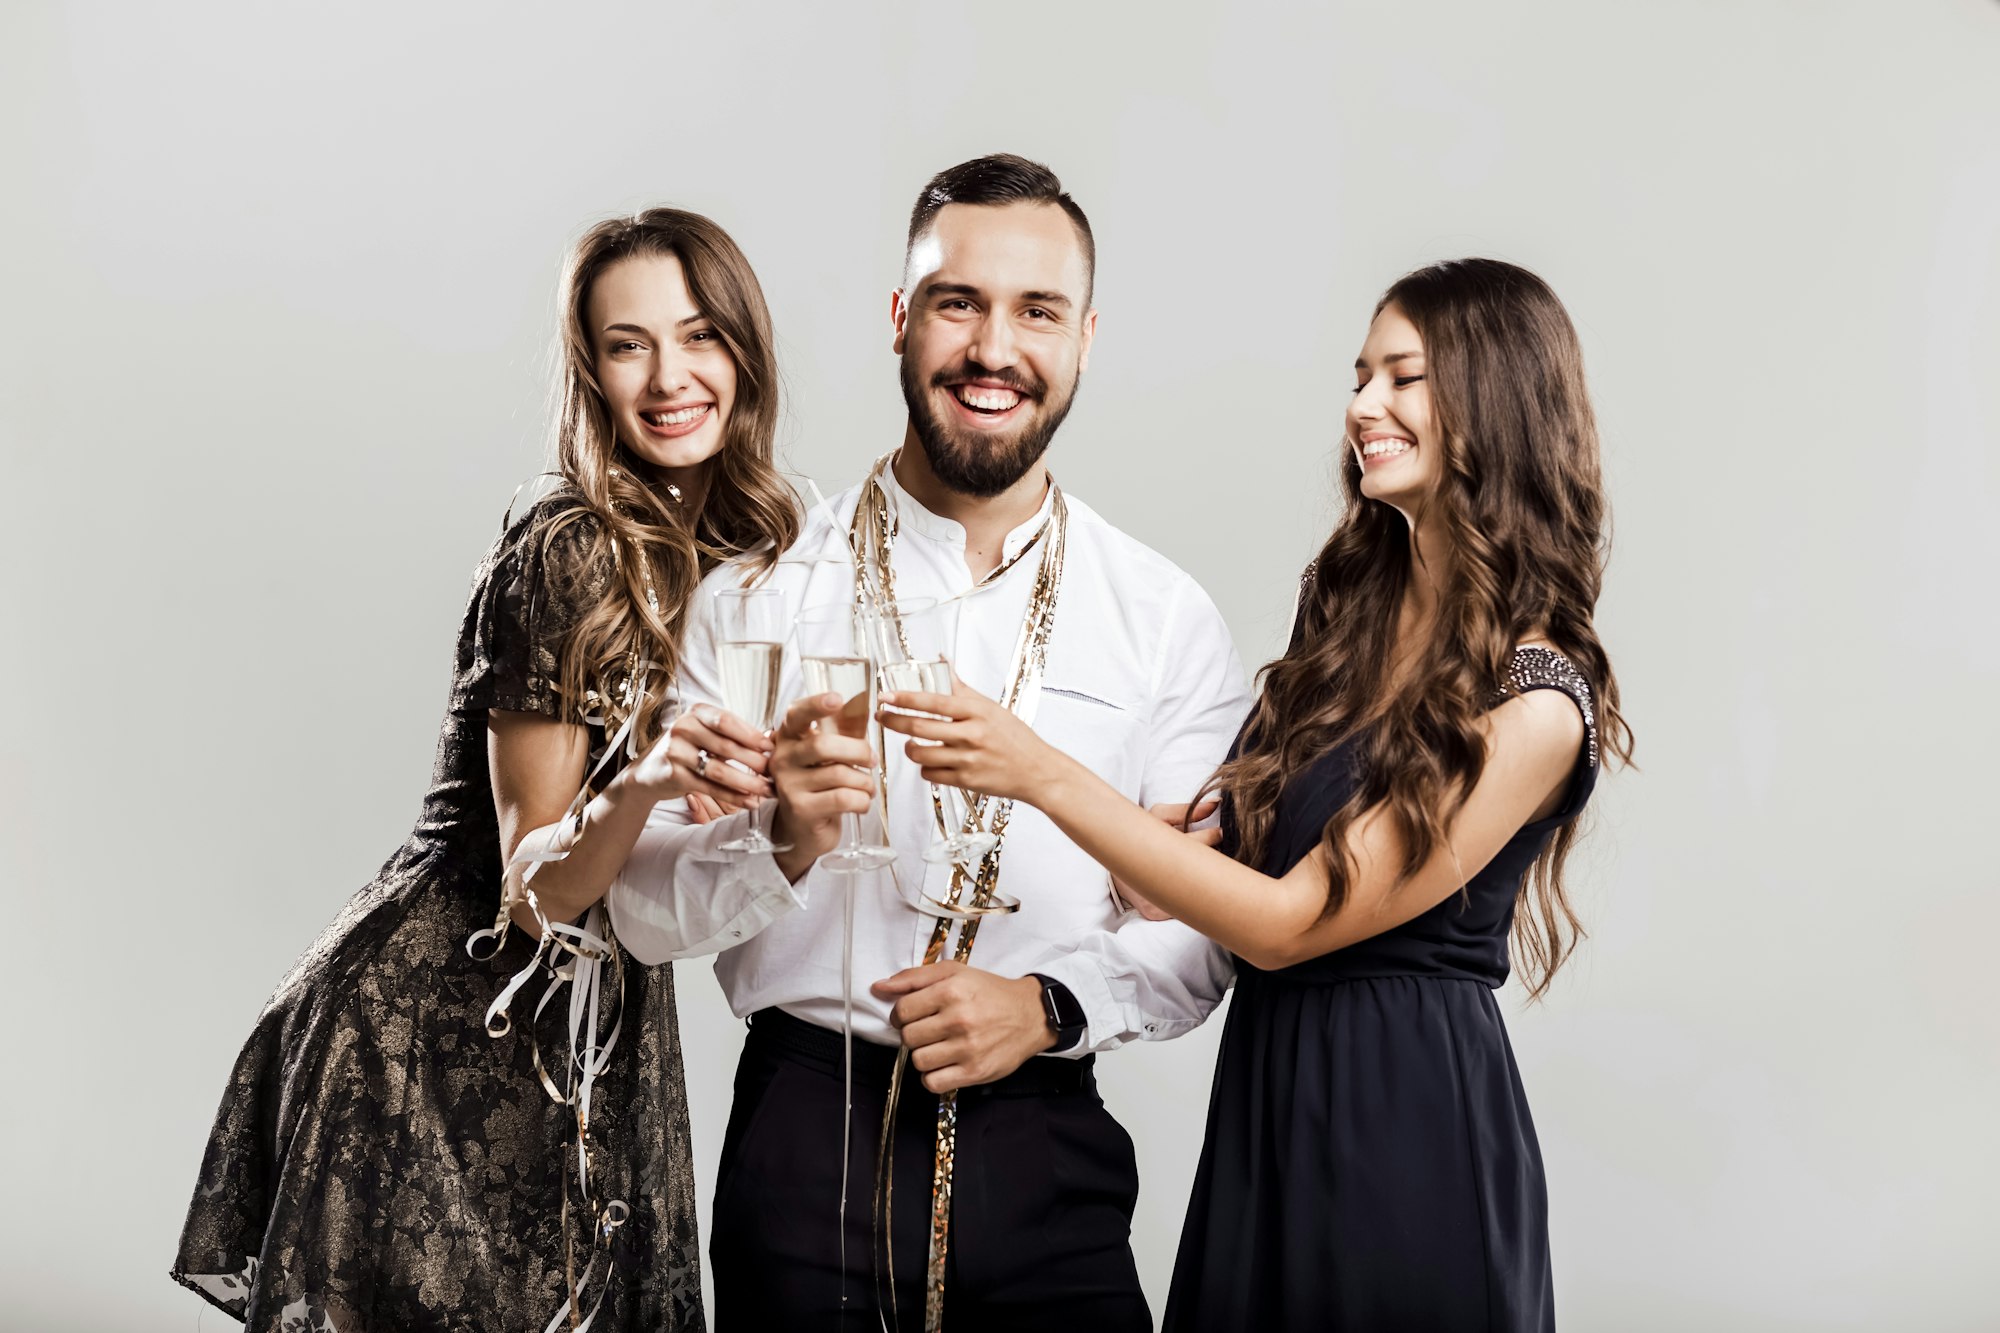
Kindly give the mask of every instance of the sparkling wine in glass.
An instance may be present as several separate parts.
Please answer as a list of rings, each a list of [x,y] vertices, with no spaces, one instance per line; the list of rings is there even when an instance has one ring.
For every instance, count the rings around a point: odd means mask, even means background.
[[[724,707],[760,731],[769,731],[776,717],[786,624],[784,598],[775,588],[725,589],[716,593],[720,645],[718,654]],[[722,850],[741,855],[790,851],[790,845],[775,842],[758,826],[756,811],[751,811],[749,832],[720,845]]]
[[[904,603],[898,617],[900,632],[889,635],[894,650],[882,668],[884,684],[894,692],[912,691],[951,695],[954,675],[948,659],[955,649],[958,603],[926,600]],[[927,862],[973,866],[998,842],[987,831],[968,828],[966,793],[956,787],[931,784],[944,821],[943,833],[926,847],[922,855]]]
[[[831,693],[842,697],[844,705],[832,720],[844,736],[869,738],[875,709],[877,674],[883,626],[870,607],[844,602],[805,609],[796,621],[802,674],[808,695]],[[820,858],[820,864],[839,873],[857,873],[891,864],[896,854],[892,848],[862,841],[860,817],[852,811],[844,815],[842,845]]]

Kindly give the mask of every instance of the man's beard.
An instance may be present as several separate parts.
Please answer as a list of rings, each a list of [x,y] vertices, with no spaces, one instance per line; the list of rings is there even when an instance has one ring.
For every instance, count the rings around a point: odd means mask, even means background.
[[[1010,437],[965,431],[936,412],[929,391],[918,383],[912,359],[903,357],[900,376],[911,425],[937,479],[950,490],[982,499],[1000,495],[1021,480],[1042,456],[1071,407],[1080,377],[1074,378],[1059,399],[1051,399],[1048,384],[1013,371],[990,372],[969,361],[934,376],[929,388],[944,388],[967,379],[981,379],[1013,389],[1034,407],[1034,415]]]

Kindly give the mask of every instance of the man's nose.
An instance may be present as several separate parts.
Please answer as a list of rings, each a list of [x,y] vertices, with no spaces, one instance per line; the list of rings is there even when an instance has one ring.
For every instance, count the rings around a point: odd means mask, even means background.
[[[1013,367],[1018,359],[1018,350],[1010,319],[1003,313],[996,310],[987,312],[980,324],[969,352],[973,359],[983,366],[995,370]]]

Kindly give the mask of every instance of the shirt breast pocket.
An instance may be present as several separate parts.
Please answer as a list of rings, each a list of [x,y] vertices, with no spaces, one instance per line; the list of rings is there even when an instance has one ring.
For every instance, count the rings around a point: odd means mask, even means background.
[[[1143,764],[1143,732],[1141,711],[1135,701],[1118,697],[1124,693],[1110,683],[1052,673],[1044,680],[1034,730],[1050,743],[1081,762],[1128,796],[1137,791]]]

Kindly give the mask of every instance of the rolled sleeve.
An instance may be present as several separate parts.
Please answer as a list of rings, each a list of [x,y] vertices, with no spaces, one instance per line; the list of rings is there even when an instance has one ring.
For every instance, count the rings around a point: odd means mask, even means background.
[[[1085,1013],[1086,1029],[1083,1039],[1067,1051],[1050,1053],[1070,1057],[1115,1048],[1131,1041],[1172,1039],[1198,1027],[1219,1003],[1234,974],[1227,952],[1178,921],[1150,921],[1132,913],[1117,929],[1092,933],[1073,950],[1037,967],[1037,971],[1068,987]]]

